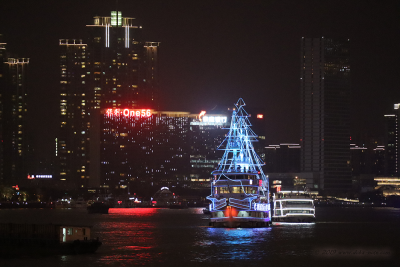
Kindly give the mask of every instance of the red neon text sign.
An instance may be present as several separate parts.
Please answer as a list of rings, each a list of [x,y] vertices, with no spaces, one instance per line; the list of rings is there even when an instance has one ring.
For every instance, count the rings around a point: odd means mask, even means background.
[[[128,117],[136,117],[147,118],[153,115],[150,109],[107,109],[106,111],[106,115],[109,117],[115,116],[117,117],[121,116]]]

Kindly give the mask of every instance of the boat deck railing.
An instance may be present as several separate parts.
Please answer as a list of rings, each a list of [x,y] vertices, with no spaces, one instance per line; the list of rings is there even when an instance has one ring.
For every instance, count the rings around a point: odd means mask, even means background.
[[[213,201],[214,206],[213,208],[217,210],[222,208],[227,205],[226,199],[224,198],[224,199],[217,200],[219,199],[217,199]]]
[[[243,200],[233,198],[229,198],[229,204],[234,207],[241,209],[251,209],[251,203],[249,199],[250,198],[242,199]]]
[[[308,195],[287,195],[281,196],[283,195],[278,195],[276,198],[276,200],[294,199],[307,199],[312,200],[312,197]]]

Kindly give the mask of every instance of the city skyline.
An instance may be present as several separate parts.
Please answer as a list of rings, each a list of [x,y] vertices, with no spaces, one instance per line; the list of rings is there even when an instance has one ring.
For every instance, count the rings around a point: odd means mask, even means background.
[[[163,101],[160,110],[178,110],[195,112],[212,109],[216,106],[232,105],[238,97],[243,97],[249,106],[266,108],[265,117],[268,131],[266,135],[266,143],[299,142],[299,130],[300,66],[299,62],[301,37],[341,37],[350,39],[352,78],[351,133],[355,139],[367,132],[378,139],[382,135],[383,115],[389,113],[394,103],[400,102],[396,79],[399,68],[395,63],[400,53],[395,49],[399,43],[394,36],[399,19],[396,15],[400,5],[393,1],[387,1],[383,4],[373,1],[365,3],[361,1],[326,3],[322,4],[317,1],[297,3],[266,1],[221,1],[217,3],[208,1],[188,4],[182,1],[172,1],[168,3],[160,1],[118,1],[118,9],[126,16],[136,18],[145,29],[146,39],[161,42],[160,55],[160,89]],[[55,135],[57,127],[57,117],[53,118],[58,106],[57,88],[59,84],[57,42],[62,38],[81,38],[84,34],[84,25],[90,24],[94,15],[105,16],[117,6],[113,1],[94,1],[59,3],[45,2],[41,5],[16,1],[1,4],[3,12],[0,31],[4,36],[8,49],[20,57],[29,57],[32,74],[29,89],[32,102],[38,105],[31,105],[37,150],[43,150],[40,155],[47,155],[54,146],[47,145]]]

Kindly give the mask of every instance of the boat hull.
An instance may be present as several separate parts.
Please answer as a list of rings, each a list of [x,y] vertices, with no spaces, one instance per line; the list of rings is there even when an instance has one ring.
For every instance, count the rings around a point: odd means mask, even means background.
[[[277,222],[296,223],[312,223],[316,221],[316,218],[313,216],[293,216],[275,217],[273,215],[272,220],[273,223]]]
[[[248,228],[267,227],[271,225],[271,221],[268,216],[268,212],[258,211],[251,211],[251,216],[237,216],[221,217],[221,211],[217,211],[215,212],[211,212],[211,216],[209,225],[213,227],[234,228]]]

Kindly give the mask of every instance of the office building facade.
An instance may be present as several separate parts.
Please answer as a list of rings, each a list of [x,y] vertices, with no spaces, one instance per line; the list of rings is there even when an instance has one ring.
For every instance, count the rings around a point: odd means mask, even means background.
[[[349,40],[322,38],[301,38],[301,73],[300,77],[301,107],[301,172],[312,173],[314,178],[313,185],[314,189],[336,194],[344,193],[351,189],[350,148],[350,128],[349,124],[350,88]]]

